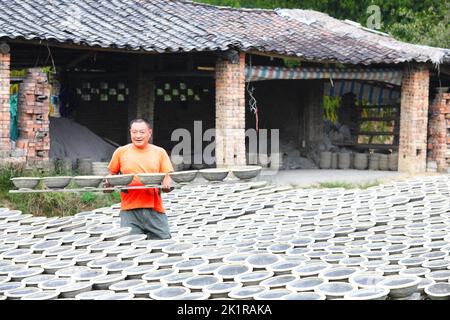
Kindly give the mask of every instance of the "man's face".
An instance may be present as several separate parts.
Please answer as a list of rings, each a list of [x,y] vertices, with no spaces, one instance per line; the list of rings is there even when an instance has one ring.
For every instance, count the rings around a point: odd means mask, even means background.
[[[133,123],[130,129],[131,140],[134,145],[135,146],[139,148],[144,148],[148,143],[152,133],[152,129],[149,128],[146,123],[142,122],[137,122]]]

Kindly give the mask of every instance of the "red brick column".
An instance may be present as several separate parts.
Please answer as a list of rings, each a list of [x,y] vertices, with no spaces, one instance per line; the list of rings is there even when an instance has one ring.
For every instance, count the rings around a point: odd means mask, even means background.
[[[450,93],[443,93],[441,94],[437,94],[430,108],[430,116],[428,126],[428,161],[435,161],[437,166],[437,171],[443,172],[449,168],[450,156]]]
[[[428,120],[429,70],[424,67],[414,67],[404,71],[401,92],[401,103],[399,154],[398,170],[402,172],[415,173],[426,171],[427,128]]]
[[[8,157],[11,150],[10,135],[10,53],[4,54],[0,53],[0,158],[4,158]]]
[[[19,125],[20,135],[17,143],[17,147],[26,150],[27,165],[37,168],[44,168],[48,165],[50,145],[49,126],[49,108],[50,90],[46,74],[42,72],[39,68],[28,69],[27,76],[21,86],[19,96]]]
[[[217,167],[225,167],[235,165],[245,165],[246,161],[245,152],[245,53],[240,53],[238,62],[234,63],[219,58],[216,64],[216,151],[215,149]]]

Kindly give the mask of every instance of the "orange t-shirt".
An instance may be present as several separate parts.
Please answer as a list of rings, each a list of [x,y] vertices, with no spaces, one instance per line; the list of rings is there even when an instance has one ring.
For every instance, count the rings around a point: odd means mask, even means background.
[[[169,157],[167,153],[163,148],[150,144],[146,147],[141,149],[136,147],[131,143],[117,149],[114,153],[108,167],[112,174],[116,174],[120,172],[124,174],[155,173],[166,173],[174,171]],[[121,192],[121,210],[128,210],[142,208],[153,208],[156,212],[164,213],[164,210],[160,194],[159,189],[155,188],[145,189],[129,190],[126,192]],[[143,186],[136,175],[129,186]]]

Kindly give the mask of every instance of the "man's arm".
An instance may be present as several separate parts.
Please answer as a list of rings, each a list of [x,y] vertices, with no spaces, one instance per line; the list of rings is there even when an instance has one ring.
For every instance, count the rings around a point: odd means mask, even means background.
[[[115,175],[119,173],[120,171],[120,160],[119,147],[114,153],[110,162],[108,166],[110,176],[111,175]],[[104,188],[109,188],[113,186],[109,183],[109,182],[105,181],[103,185]],[[107,190],[105,190],[102,192],[107,193],[111,193],[114,191],[112,190],[105,191]]]
[[[170,176],[167,174],[174,171],[171,161],[166,151],[164,149],[161,155],[161,159],[160,172],[165,173],[166,173],[166,175],[162,183],[162,191],[167,192],[169,192],[173,190],[172,184],[172,180]]]

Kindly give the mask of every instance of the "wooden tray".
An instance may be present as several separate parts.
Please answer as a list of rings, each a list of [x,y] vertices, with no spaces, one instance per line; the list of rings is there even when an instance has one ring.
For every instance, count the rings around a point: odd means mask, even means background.
[[[54,192],[52,193],[65,192],[96,192],[111,191],[134,190],[143,189],[156,188],[160,189],[163,187],[160,185],[146,185],[144,186],[134,186],[130,187],[126,186],[119,186],[104,188],[99,188],[89,187],[81,188],[47,189],[29,189],[25,188],[14,190],[9,190],[9,193],[47,193]],[[171,186],[171,190],[175,189]]]

